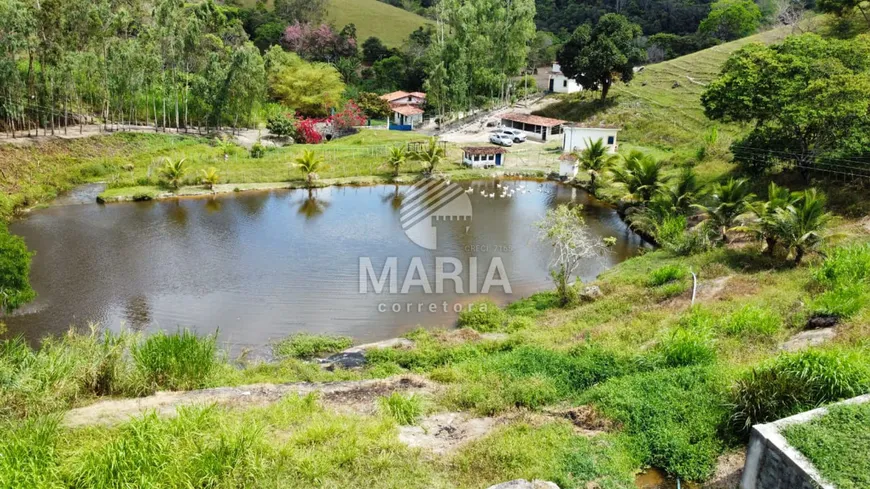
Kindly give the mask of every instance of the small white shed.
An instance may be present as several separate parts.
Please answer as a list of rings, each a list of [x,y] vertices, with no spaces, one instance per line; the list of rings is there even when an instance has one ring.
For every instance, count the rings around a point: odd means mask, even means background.
[[[559,176],[565,179],[571,179],[575,178],[579,170],[579,164],[576,158],[571,153],[565,153],[559,157]]]
[[[620,128],[613,126],[599,126],[593,127],[581,124],[570,124],[563,126],[564,137],[562,149],[564,153],[578,152],[587,148],[589,141],[593,141],[603,140],[608,147],[608,153],[616,153],[618,148],[617,135]]]
[[[575,93],[583,90],[582,86],[573,79],[568,77],[562,73],[560,64],[554,62],[549,78],[549,91],[556,93]]]

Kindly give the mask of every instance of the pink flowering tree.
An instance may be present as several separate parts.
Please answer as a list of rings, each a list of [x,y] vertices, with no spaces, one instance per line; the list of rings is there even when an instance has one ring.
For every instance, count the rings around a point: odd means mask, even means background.
[[[281,43],[285,49],[295,52],[301,57],[308,60],[330,62],[342,57],[350,57],[356,55],[357,47],[355,38],[338,34],[327,23],[317,26],[308,23],[302,24],[296,22],[286,28]]]

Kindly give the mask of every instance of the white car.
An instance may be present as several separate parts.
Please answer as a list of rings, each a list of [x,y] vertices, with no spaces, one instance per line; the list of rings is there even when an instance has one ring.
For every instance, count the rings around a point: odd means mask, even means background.
[[[521,130],[509,128],[501,128],[498,133],[506,136],[510,137],[514,143],[521,143],[526,141],[526,135]]]
[[[501,146],[505,146],[509,147],[513,145],[513,140],[509,135],[498,133],[490,135],[489,141],[494,144]]]

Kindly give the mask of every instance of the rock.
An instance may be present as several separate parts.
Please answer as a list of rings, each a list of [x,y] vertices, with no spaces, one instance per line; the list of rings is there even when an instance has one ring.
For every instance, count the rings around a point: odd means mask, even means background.
[[[387,340],[355,346],[342,351],[342,353],[349,353],[364,352],[371,349],[398,348],[405,349],[414,347],[414,342],[405,338],[393,338]]]
[[[586,286],[581,294],[581,299],[589,301],[593,301],[600,298],[604,295],[599,286]]]
[[[672,86],[673,89],[680,88],[682,85],[677,81],[675,81]]]
[[[363,367],[367,361],[364,352],[359,351],[357,352],[342,352],[331,356],[322,361],[326,369],[331,371],[336,369],[338,367],[345,369],[353,369]]]
[[[489,487],[488,489],[559,489],[559,486],[552,482],[537,480],[529,481],[522,479],[516,479],[518,480],[509,481]]]
[[[832,339],[836,336],[836,328],[825,328],[813,330],[803,331],[795,335],[781,345],[781,349],[785,351],[797,351],[808,347],[820,345]]]
[[[834,315],[819,314],[812,317],[808,320],[805,326],[805,330],[813,330],[818,329],[829,328],[833,327],[837,325],[839,321],[839,317]]]

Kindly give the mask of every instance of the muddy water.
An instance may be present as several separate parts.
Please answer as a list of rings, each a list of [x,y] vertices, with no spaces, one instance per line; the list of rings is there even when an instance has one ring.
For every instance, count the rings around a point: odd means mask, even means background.
[[[477,258],[479,288],[495,258],[502,261],[512,293],[497,285],[487,295],[503,304],[552,286],[546,270],[550,251],[538,243],[534,223],[558,203],[584,203],[586,220],[595,235],[616,237],[617,243],[608,255],[583,262],[578,274],[586,281],[637,252],[642,242],[626,228],[613,210],[593,203],[583,191],[551,183],[511,182],[511,186],[525,185],[527,193],[516,192],[512,198],[500,198],[496,181],[462,183],[476,190],[470,196],[474,214],[470,221],[437,221],[438,248],[432,252],[411,242],[400,227],[399,210],[406,187],[387,186],[281,191],[143,203],[64,205],[40,210],[10,226],[35,252],[31,279],[39,298],[5,321],[11,331],[35,339],[94,322],[115,330],[125,327],[140,330],[191,328],[203,333],[219,330],[221,339],[232,345],[262,345],[275,338],[302,331],[349,335],[362,342],[398,336],[420,325],[425,327],[452,326],[456,320],[454,309],[482,297],[470,292],[472,258]],[[360,292],[360,258],[369,258],[377,274],[391,256],[396,258],[399,286],[415,256],[425,267],[432,294],[417,285],[403,294]],[[447,280],[441,293],[436,293],[435,257],[455,257],[464,265],[464,290],[459,294],[453,281]],[[85,188],[62,202],[77,203]]]

